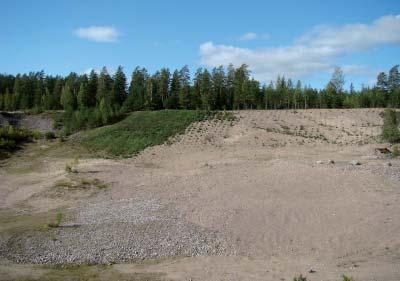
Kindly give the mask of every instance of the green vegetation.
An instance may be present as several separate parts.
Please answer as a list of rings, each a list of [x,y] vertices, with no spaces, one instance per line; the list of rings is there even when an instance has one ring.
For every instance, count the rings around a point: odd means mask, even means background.
[[[400,147],[399,145],[395,145],[394,147],[393,145],[392,157],[393,157],[395,158],[400,156]]]
[[[55,187],[60,188],[67,189],[87,189],[93,187],[95,187],[99,189],[103,189],[108,187],[108,184],[107,184],[96,178],[92,179],[78,178],[70,178],[72,179],[60,180],[55,183]]]
[[[55,139],[56,137],[55,133],[51,131],[49,131],[45,133],[45,139],[50,140]]]
[[[67,129],[71,132],[81,128],[91,128],[111,123],[124,113],[141,110],[180,109],[226,110],[237,109],[290,109],[313,108],[400,107],[400,76],[397,64],[387,72],[381,72],[377,77],[376,85],[372,87],[365,87],[357,92],[351,83],[349,90],[343,88],[345,79],[343,71],[337,67],[324,89],[315,89],[304,85],[299,81],[293,81],[287,77],[279,77],[274,81],[264,85],[252,78],[248,66],[244,64],[239,67],[230,65],[226,68],[221,66],[211,69],[198,68],[192,80],[188,66],[172,72],[165,67],[151,75],[145,68],[136,67],[131,75],[131,80],[128,87],[126,75],[120,65],[114,75],[110,75],[105,67],[97,74],[94,70],[88,75],[79,75],[73,72],[65,77],[45,75],[43,71],[15,75],[0,74],[0,110],[23,110],[33,112],[64,109],[66,113],[63,119]]]
[[[345,275],[342,276],[343,280],[344,281],[353,281],[355,280],[351,277],[348,277]]]
[[[55,220],[53,223],[49,223],[47,226],[49,227],[56,228],[60,226],[63,216],[62,212],[61,211],[57,211],[56,215]]]
[[[294,277],[293,281],[307,281],[307,278],[302,276],[301,273],[298,277]]]
[[[83,134],[81,142],[83,146],[94,152],[103,156],[112,157],[129,157],[137,153],[150,146],[162,144],[171,137],[184,132],[188,125],[193,122],[208,119],[216,114],[212,112],[183,110],[179,111],[175,110],[164,110],[162,111],[150,111],[136,112],[132,114],[125,119],[113,125],[108,126],[89,131]]]
[[[35,137],[33,133],[27,130],[15,128],[11,126],[8,126],[0,128],[0,159],[3,158],[7,157],[10,152],[19,148],[22,143],[30,141]]]
[[[386,141],[390,142],[391,143],[395,143],[400,142],[400,137],[399,122],[400,122],[399,118],[399,114],[395,111],[391,109],[386,109],[384,113],[384,122],[382,132],[382,138]]]

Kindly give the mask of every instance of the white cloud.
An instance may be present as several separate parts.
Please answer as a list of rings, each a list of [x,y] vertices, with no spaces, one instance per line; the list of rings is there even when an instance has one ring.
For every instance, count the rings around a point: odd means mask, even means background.
[[[259,34],[252,32],[248,32],[239,37],[239,40],[242,41],[247,41],[261,39],[269,39],[269,35],[267,34]]]
[[[244,34],[238,39],[241,40],[245,41],[248,40],[253,40],[257,38],[257,34],[253,32],[249,32],[249,33]]]
[[[294,78],[298,78],[320,72],[325,72],[330,71],[335,64],[335,60],[342,55],[359,51],[367,50],[382,44],[396,44],[400,43],[400,15],[396,16],[385,16],[380,18],[369,24],[354,24],[335,27],[316,27],[309,33],[302,36],[296,40],[294,44],[288,46],[253,49],[249,49],[226,45],[216,45],[212,42],[207,42],[200,45],[200,62],[207,66],[213,66],[226,65],[231,63],[237,66],[244,63],[248,64],[253,73],[256,78],[264,81],[275,79],[277,75],[283,75]],[[345,65],[343,68],[345,73],[363,75],[373,72],[365,66],[353,65]]]
[[[97,42],[116,42],[120,34],[114,27],[108,26],[89,26],[91,27],[83,28],[79,28],[74,31],[75,35],[76,35],[81,38]]]

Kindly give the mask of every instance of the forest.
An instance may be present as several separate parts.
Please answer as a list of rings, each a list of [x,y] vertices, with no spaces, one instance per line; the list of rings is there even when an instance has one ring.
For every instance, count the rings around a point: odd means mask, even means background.
[[[99,73],[92,70],[89,74],[78,74],[73,72],[65,77],[46,75],[43,71],[15,75],[0,74],[0,110],[12,111],[17,110],[40,112],[47,110],[65,110],[64,121],[67,132],[87,127],[95,127],[109,123],[128,112],[144,110],[179,109],[226,110],[239,109],[297,109],[320,108],[339,108],[400,107],[400,76],[397,64],[387,72],[378,73],[376,84],[372,87],[363,87],[359,90],[355,90],[351,82],[349,89],[344,89],[345,79],[342,68],[336,67],[330,80],[323,89],[315,89],[299,81],[295,82],[280,75],[276,80],[263,84],[251,77],[251,73],[247,65],[243,64],[239,68],[229,65],[226,69],[222,66],[213,69],[199,68],[191,79],[188,65],[172,72],[165,67],[151,75],[145,68],[135,67],[129,83],[121,65],[112,76],[105,66]]]

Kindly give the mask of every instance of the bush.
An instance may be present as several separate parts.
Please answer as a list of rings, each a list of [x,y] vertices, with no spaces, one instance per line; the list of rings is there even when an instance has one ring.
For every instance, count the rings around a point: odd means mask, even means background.
[[[399,128],[399,122],[396,111],[395,111],[391,109],[387,109],[384,113],[384,122],[382,132],[382,138],[386,141],[390,142],[391,143],[395,143],[400,142],[400,132],[398,126]]]
[[[37,140],[42,138],[42,133],[39,131],[33,131],[32,134],[33,139]]]
[[[343,280],[344,281],[353,281],[355,280],[351,277],[348,277],[345,275],[342,276]]]
[[[56,137],[56,136],[54,132],[50,131],[49,131],[45,133],[45,139],[49,140],[57,138]]]
[[[400,155],[400,147],[399,145],[395,145],[394,147],[393,145],[392,157],[399,157]]]
[[[8,126],[0,128],[0,150],[5,150],[7,151],[15,149],[22,143],[31,140],[33,136],[33,133],[27,130],[15,128],[11,126]]]

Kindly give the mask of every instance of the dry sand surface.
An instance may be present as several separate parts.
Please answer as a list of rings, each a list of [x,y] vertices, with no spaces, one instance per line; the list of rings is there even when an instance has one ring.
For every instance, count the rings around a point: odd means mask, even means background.
[[[360,109],[356,110],[243,111],[235,112],[236,122],[210,121],[192,124],[183,135],[176,137],[172,143],[150,148],[133,158],[123,160],[81,159],[76,166],[78,173],[71,175],[65,172],[65,164],[70,162],[72,157],[68,153],[51,157],[37,156],[35,165],[26,171],[17,156],[9,160],[0,170],[0,205],[3,225],[0,229],[1,279],[15,279],[43,274],[31,263],[116,263],[109,269],[122,274],[155,274],[143,280],[289,280],[301,273],[311,280],[339,280],[342,274],[353,276],[356,281],[377,280],[400,281],[400,161],[377,153],[374,148],[386,146],[378,141],[382,123],[381,109]],[[33,216],[41,223],[53,215],[56,208],[63,208],[65,217],[60,228],[33,231],[22,223],[21,229],[15,232],[18,217]],[[72,185],[86,181],[85,188],[64,188]],[[361,165],[350,165],[353,160],[359,161]],[[12,220],[3,218],[7,215],[12,216]]]

